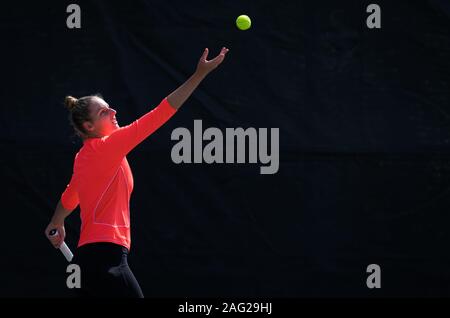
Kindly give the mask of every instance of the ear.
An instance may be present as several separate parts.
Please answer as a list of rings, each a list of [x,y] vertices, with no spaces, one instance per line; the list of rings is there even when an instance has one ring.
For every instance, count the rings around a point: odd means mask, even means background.
[[[89,122],[87,121],[83,123],[83,126],[85,130],[90,132],[94,130],[94,126]]]

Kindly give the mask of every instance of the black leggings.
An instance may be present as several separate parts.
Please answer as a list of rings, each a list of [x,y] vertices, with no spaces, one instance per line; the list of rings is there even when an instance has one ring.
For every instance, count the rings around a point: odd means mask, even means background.
[[[78,296],[83,297],[111,297],[142,298],[144,297],[141,289],[127,262],[128,249],[122,246],[112,243],[100,242],[102,243],[93,243],[84,245],[80,247],[75,251],[73,259],[71,263],[79,265],[81,274],[81,288],[75,290]]]

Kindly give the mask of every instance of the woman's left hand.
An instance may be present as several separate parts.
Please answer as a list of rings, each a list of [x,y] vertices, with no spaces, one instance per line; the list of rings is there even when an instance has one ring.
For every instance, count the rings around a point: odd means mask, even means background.
[[[217,56],[211,60],[206,60],[207,57],[209,52],[208,48],[205,49],[198,63],[196,73],[206,76],[208,74],[218,66],[222,63],[226,55],[229,50],[225,47],[223,47],[220,52],[218,56]]]
[[[45,234],[48,239],[49,239],[51,243],[55,248],[59,248],[63,242],[65,238],[65,231],[64,224],[56,224],[52,222],[46,227]],[[50,231],[54,229],[57,230],[58,235],[50,236]]]

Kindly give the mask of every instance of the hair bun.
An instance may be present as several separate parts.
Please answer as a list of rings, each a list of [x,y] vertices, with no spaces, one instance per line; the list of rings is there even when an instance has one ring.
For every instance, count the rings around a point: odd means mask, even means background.
[[[78,101],[78,99],[74,97],[70,96],[66,96],[64,102],[65,105],[68,110],[71,111],[74,109]]]

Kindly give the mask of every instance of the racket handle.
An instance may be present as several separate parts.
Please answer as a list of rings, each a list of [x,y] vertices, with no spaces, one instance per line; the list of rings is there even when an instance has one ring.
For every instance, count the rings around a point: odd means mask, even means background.
[[[68,262],[71,262],[73,255],[66,243],[63,241],[59,248],[62,253],[65,257]],[[52,229],[49,233],[49,236],[54,236],[58,234],[57,230],[56,229]]]
[[[65,244],[64,240],[59,248],[69,263],[70,261],[71,263],[73,256],[73,255],[66,243]]]

